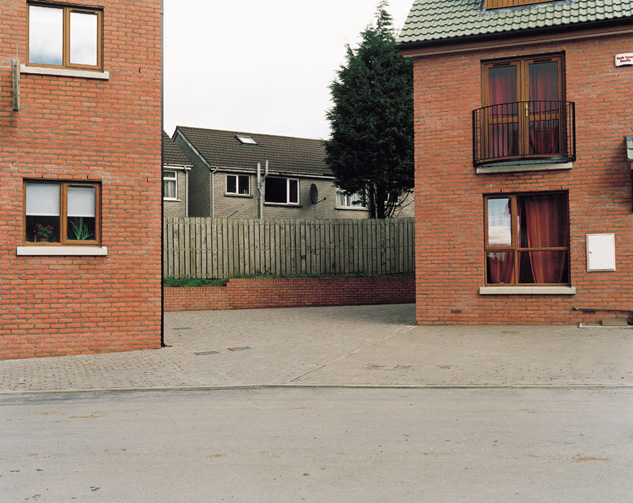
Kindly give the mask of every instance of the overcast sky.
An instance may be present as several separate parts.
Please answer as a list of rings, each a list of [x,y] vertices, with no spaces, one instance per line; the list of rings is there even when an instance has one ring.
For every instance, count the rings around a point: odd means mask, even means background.
[[[360,32],[373,20],[379,0],[273,0],[266,2],[259,0],[165,0],[165,36],[164,41],[165,129],[171,136],[177,125],[312,138],[327,139],[331,133],[324,113],[331,107],[329,84],[336,78],[336,72],[345,61],[345,44],[358,44]],[[390,0],[389,10],[397,29],[403,25],[414,0]]]

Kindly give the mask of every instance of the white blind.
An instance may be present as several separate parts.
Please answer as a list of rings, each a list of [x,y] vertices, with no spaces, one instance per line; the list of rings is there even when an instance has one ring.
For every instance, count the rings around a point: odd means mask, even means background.
[[[67,192],[68,201],[67,202],[67,217],[90,217],[94,218],[96,215],[96,189],[92,187],[68,187]]]
[[[26,215],[31,216],[60,216],[60,186],[53,184],[26,184]]]

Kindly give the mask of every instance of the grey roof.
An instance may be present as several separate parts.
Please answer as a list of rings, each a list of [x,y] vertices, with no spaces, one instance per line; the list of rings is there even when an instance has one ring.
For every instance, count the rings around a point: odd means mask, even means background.
[[[162,136],[163,162],[165,166],[186,166],[191,167],[192,163],[172,140],[167,133],[163,130]]]
[[[334,177],[325,162],[324,140],[300,138],[243,132],[206,129],[178,126],[174,135],[181,134],[199,153],[209,166],[227,169],[237,169],[247,171],[256,172],[257,164],[261,163],[263,169],[266,160],[269,160],[269,173],[299,176],[321,176]],[[251,137],[257,145],[245,144],[237,140],[238,136]]]
[[[484,7],[484,0],[415,0],[398,40],[399,44],[439,42],[477,36],[491,36],[514,32],[547,28],[568,27],[600,22],[633,21],[633,2],[629,0],[572,0],[554,1],[521,6],[487,10]]]

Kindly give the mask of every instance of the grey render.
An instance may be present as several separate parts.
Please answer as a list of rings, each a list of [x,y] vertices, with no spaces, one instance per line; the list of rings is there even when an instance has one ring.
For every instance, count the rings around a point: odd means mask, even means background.
[[[175,197],[169,194],[164,191],[163,198],[163,217],[188,217],[188,191],[189,173],[193,165],[167,134],[163,130],[162,137],[163,167],[163,177],[164,183],[170,184],[172,177],[175,177]]]

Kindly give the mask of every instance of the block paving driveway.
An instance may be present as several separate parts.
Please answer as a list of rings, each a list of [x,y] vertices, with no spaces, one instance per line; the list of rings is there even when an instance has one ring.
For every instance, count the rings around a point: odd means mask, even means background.
[[[514,326],[434,327],[414,325],[414,305],[371,306],[165,313],[165,348],[123,353],[0,361],[0,393],[132,389],[173,389],[275,386],[441,387],[633,387],[633,329],[625,327],[592,327],[560,326],[536,327]]]

